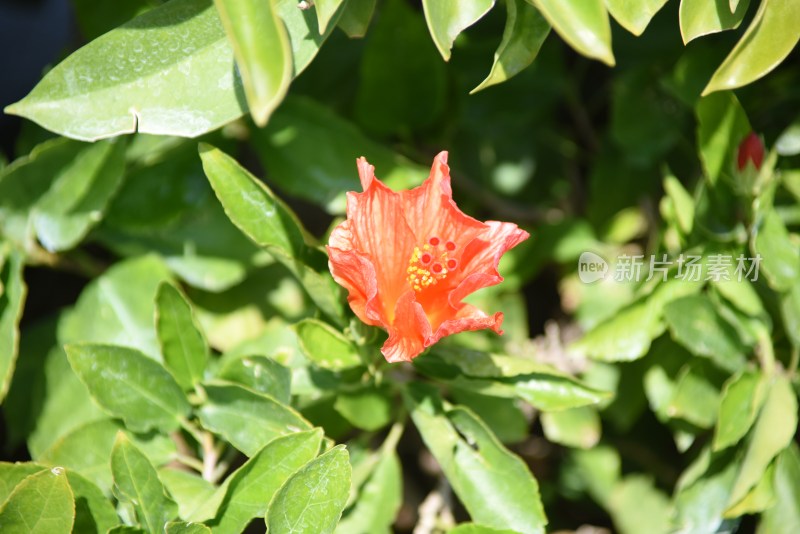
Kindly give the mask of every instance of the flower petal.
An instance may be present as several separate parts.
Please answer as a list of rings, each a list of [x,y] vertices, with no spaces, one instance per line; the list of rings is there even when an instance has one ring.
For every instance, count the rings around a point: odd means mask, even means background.
[[[471,304],[463,304],[459,311],[453,318],[446,320],[439,325],[434,334],[426,340],[426,346],[430,346],[444,337],[464,331],[479,330],[488,328],[494,331],[498,334],[503,334],[501,328],[504,316],[502,312],[498,312],[490,316]]]
[[[364,323],[376,326],[386,325],[387,320],[383,314],[383,307],[378,294],[378,286],[374,267],[368,257],[353,250],[342,250],[333,246],[328,246],[329,266],[334,279],[348,291],[348,302],[352,310]]]
[[[418,242],[422,242],[432,236],[436,236],[445,241],[449,240],[466,243],[485,230],[485,224],[463,213],[452,199],[450,172],[447,162],[447,152],[443,151],[435,157],[429,177],[420,186],[408,191],[401,192],[403,205],[409,227],[415,232]]]
[[[402,295],[397,302],[394,322],[388,329],[389,337],[380,350],[388,362],[410,361],[419,354],[429,345],[425,341],[431,337],[431,329],[422,306],[416,301],[414,292],[410,290]]]
[[[450,293],[448,299],[451,306],[458,307],[462,300],[468,295],[479,289],[500,283],[503,279],[497,270],[500,259],[504,253],[529,237],[529,234],[512,223],[493,221],[487,221],[488,230],[474,239],[467,245],[461,257],[460,270],[466,275]]]

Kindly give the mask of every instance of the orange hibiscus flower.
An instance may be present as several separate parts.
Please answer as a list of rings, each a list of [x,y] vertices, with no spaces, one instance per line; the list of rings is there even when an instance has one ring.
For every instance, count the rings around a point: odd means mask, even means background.
[[[390,335],[381,350],[388,362],[409,361],[443,337],[463,331],[490,328],[500,335],[503,314],[499,312],[491,316],[462,300],[475,290],[500,283],[503,279],[497,271],[498,262],[505,252],[529,237],[528,233],[511,223],[491,221],[483,223],[462,213],[453,201],[446,151],[435,157],[429,178],[420,186],[408,191],[394,192],[374,176],[374,168],[362,157],[357,162],[363,193],[349,192],[347,198],[347,219],[332,231],[328,247],[330,269],[335,280],[349,291],[348,301],[355,314],[365,323],[386,329]]]

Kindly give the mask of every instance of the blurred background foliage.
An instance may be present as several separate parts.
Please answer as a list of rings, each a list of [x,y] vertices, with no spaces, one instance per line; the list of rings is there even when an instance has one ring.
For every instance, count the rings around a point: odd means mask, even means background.
[[[49,61],[56,66],[26,98],[6,110],[44,124],[4,116],[0,178],[0,348],[2,361],[4,453],[25,464],[3,464],[2,522],[43,483],[42,466],[66,466],[72,493],[90,504],[70,516],[75,532],[104,532],[120,522],[153,530],[146,518],[206,522],[215,532],[268,526],[281,533],[280,516],[321,464],[351,476],[333,442],[347,444],[353,480],[325,490],[344,497],[312,522],[317,532],[344,510],[337,532],[542,532],[564,530],[633,533],[797,532],[800,527],[800,455],[797,430],[798,354],[800,343],[800,57],[800,8],[791,0],[493,1],[319,0],[301,10],[294,1],[263,2],[259,16],[237,14],[231,3],[222,26],[210,0],[72,0],[49,59],[28,58],[21,77]],[[420,184],[435,153],[449,150],[455,200],[474,218],[514,221],[533,235],[500,264],[505,283],[470,297],[484,310],[505,312],[505,336],[467,332],[445,340],[410,365],[383,366],[376,333],[346,315],[325,280],[304,278],[277,236],[258,233],[258,216],[232,204],[229,195],[240,184],[271,202],[244,169],[261,178],[320,242],[344,213],[344,193],[359,188],[354,161],[363,154],[394,189]],[[581,283],[577,260],[587,250],[609,260],[627,255],[648,257],[699,255],[706,270],[713,255],[763,257],[757,281],[722,280],[676,281],[677,262],[665,281]],[[158,384],[162,362],[177,380],[174,413],[165,420],[102,396],[114,383],[84,362],[137,362],[149,355],[142,374]],[[272,500],[244,511],[231,505],[251,470],[280,444],[315,449]],[[40,39],[20,21],[42,21],[65,5],[5,2],[1,16],[19,43]],[[198,376],[170,362],[169,328],[197,331]],[[149,495],[151,508],[126,493],[125,481],[156,469],[168,496]],[[229,38],[238,62],[273,69],[259,97],[258,78],[214,77],[233,62]],[[236,28],[250,19],[274,45],[266,52]],[[19,44],[8,39],[2,45],[3,71],[10,74]],[[4,106],[30,92],[38,72],[26,87],[5,86]],[[127,474],[115,458],[124,453],[143,460]],[[325,266],[306,249],[302,261],[324,278]],[[324,428],[326,452],[313,460],[321,438],[307,428]],[[219,148],[198,157],[198,140]],[[208,113],[187,119],[187,108]],[[276,432],[274,420],[294,429]]]

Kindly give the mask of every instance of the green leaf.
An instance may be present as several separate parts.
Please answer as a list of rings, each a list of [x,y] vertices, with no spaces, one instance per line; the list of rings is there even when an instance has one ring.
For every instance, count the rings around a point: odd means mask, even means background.
[[[68,481],[73,492],[75,500],[75,518],[72,532],[91,532],[104,533],[121,522],[111,503],[97,486],[79,474],[68,469],[66,471]]]
[[[507,15],[505,27],[501,43],[494,56],[494,61],[489,75],[469,93],[473,94],[490,86],[504,82],[519,73],[533,62],[550,31],[550,26],[538,10],[524,0],[507,0]]]
[[[608,503],[609,512],[620,534],[636,534],[640,532],[643,525],[647,525],[647,532],[653,534],[667,534],[670,530],[671,524],[670,519],[671,511],[669,499],[659,490],[655,488],[652,479],[639,475],[631,475],[619,482],[610,495]]]
[[[318,428],[302,432],[298,432],[274,439],[255,454],[229,477],[224,499],[214,519],[208,522],[215,534],[240,533],[253,518],[265,516],[269,504],[280,487],[299,469],[315,458],[322,442],[322,433]]]
[[[164,359],[165,365],[182,388],[188,390],[203,379],[209,355],[209,349],[200,327],[186,298],[178,288],[165,281],[159,287],[156,297],[156,328]]]
[[[667,175],[664,180],[664,190],[672,201],[679,226],[684,235],[689,235],[692,230],[695,214],[693,198],[678,180],[673,175]]]
[[[200,523],[172,522],[166,523],[165,534],[211,534],[212,530],[207,526]]]
[[[38,461],[49,466],[62,466],[81,474],[90,480],[105,492],[110,492],[113,481],[109,463],[109,459],[118,432],[125,430],[121,424],[113,420],[105,419],[87,423],[76,428],[55,441],[52,446],[39,456]],[[173,459],[176,454],[175,444],[166,436],[158,434],[129,436],[148,456],[154,463],[165,463]]]
[[[212,506],[215,494],[218,489],[215,485],[193,472],[182,470],[183,466],[173,469],[168,466],[158,469],[159,477],[169,494],[178,506],[178,514],[181,518],[195,520],[192,514],[208,511]],[[213,516],[214,509],[211,513]]]
[[[721,93],[707,96],[699,100],[696,107],[696,112],[698,123],[697,135],[700,155],[706,177],[713,185],[723,173],[729,174],[732,166],[736,159],[739,144],[751,130],[749,121],[742,107],[733,93]]]
[[[338,22],[338,26],[351,38],[359,38],[364,37],[375,10],[377,0],[348,0]]]
[[[667,0],[643,0],[636,2],[630,2],[626,0],[604,0],[608,11],[620,25],[633,34],[637,36],[642,34],[654,16],[665,4]]]
[[[800,39],[800,34],[797,30],[800,25],[800,4],[792,0],[762,0],[756,15],[744,35],[714,74],[702,94],[706,94],[717,91],[737,88],[748,84],[764,76],[780,64],[789,54]],[[748,3],[740,2],[740,7]]]
[[[497,529],[474,523],[463,523],[448,531],[448,534],[516,534],[517,531],[505,529]]]
[[[389,533],[398,511],[403,502],[402,483],[402,466],[395,450],[396,443],[387,443],[391,438],[387,438],[378,454],[379,456],[368,477],[362,486],[358,488],[351,488],[351,500],[355,494],[354,504],[346,511],[335,532],[342,534],[366,534]],[[355,472],[353,478],[353,485],[357,484]],[[358,489],[357,493],[353,494],[352,489]]]
[[[773,488],[775,493],[775,504],[762,513],[758,530],[758,534],[769,534],[785,532],[797,532],[800,528],[800,451],[795,443],[788,447],[778,456],[777,461]]]
[[[234,359],[225,365],[218,375],[222,379],[239,384],[258,392],[266,394],[285,404],[289,404],[291,396],[290,388],[291,378],[291,371],[268,357],[260,356],[248,356]]]
[[[351,467],[348,460],[349,456],[343,445],[339,445],[302,467],[287,480],[271,500],[265,519],[268,532],[279,533],[285,532],[322,533],[333,532],[340,518],[348,497],[351,481]]]
[[[413,163],[370,138],[354,125],[324,106],[310,99],[291,95],[275,113],[266,128],[254,132],[255,146],[263,164],[269,171],[269,179],[287,193],[323,206],[329,213],[340,214],[345,212],[345,192],[361,190],[355,163],[358,156],[365,156],[379,171],[382,180],[392,188],[403,189],[420,184],[430,171]]]
[[[92,396],[103,409],[113,416],[123,418],[127,427],[135,432],[156,429],[167,432],[177,429],[180,425],[180,421],[188,415],[190,407],[187,399],[173,377],[159,364],[136,350],[116,346],[87,344],[83,345],[67,345],[66,350],[71,366],[89,390]]]
[[[751,242],[752,252],[761,256],[760,265],[769,284],[778,291],[789,291],[800,277],[800,250],[791,238],[779,214],[773,209],[769,209],[754,231]]]
[[[712,369],[707,369],[702,360],[691,362],[682,368],[678,376],[670,401],[666,408],[667,415],[673,419],[680,419],[702,428],[709,428],[715,424],[720,407],[720,393],[711,378]]]
[[[67,313],[60,322],[58,335],[60,343],[89,342],[121,345],[138,349],[154,360],[161,361],[161,357],[153,321],[155,309],[155,295],[159,284],[171,277],[163,263],[156,256],[148,255],[117,263],[89,284],[83,291],[74,308]]]
[[[458,35],[483,17],[494,5],[494,0],[421,0],[427,24],[432,38],[444,60],[449,61],[453,44]]]
[[[664,309],[665,318],[673,338],[696,355],[707,357],[722,368],[734,372],[738,370],[745,362],[745,355],[741,343],[735,330],[719,315],[711,301],[707,297],[700,295],[690,295],[671,302]]]
[[[485,395],[507,398],[519,398],[544,411],[562,410],[597,403],[606,398],[608,394],[593,389],[567,375],[563,374],[548,366],[535,363],[531,360],[491,354],[475,351],[439,349],[413,361],[415,368],[424,374],[438,379],[456,387]]]
[[[338,394],[334,403],[335,410],[354,426],[369,431],[375,431],[389,424],[392,420],[392,406],[391,391],[387,388],[368,387],[352,391],[343,391]]]
[[[775,142],[775,151],[781,156],[792,156],[800,154],[800,120],[796,120],[784,130]]]
[[[712,450],[717,451],[737,443],[745,436],[753,424],[760,409],[766,393],[767,382],[758,371],[744,370],[731,377],[725,384],[723,389],[718,418],[713,441]]]
[[[329,274],[325,254],[320,250],[307,244],[305,231],[293,212],[266,187],[230,157],[219,150],[202,144],[200,148],[205,173],[231,221],[258,245],[266,248],[298,278],[320,309],[334,319],[341,320],[343,313],[339,289]]]
[[[294,410],[271,397],[236,385],[212,384],[203,384],[208,400],[199,408],[198,415],[204,427],[222,436],[234,446],[248,456],[252,456],[265,445],[276,437],[311,428],[311,425]]]
[[[316,12],[319,30],[320,34],[324,34],[335,14],[344,0],[315,0],[314,5],[314,9]],[[331,26],[335,25],[335,20],[334,22]]]
[[[727,518],[736,518],[748,514],[756,514],[765,510],[773,506],[775,502],[775,497],[773,488],[775,473],[775,460],[769,464],[756,484],[747,494],[744,498],[735,505],[727,509],[723,516]]]
[[[257,125],[262,126],[266,124],[271,114],[286,94],[292,77],[292,52],[284,24],[277,15],[274,0],[265,1],[253,0],[215,0],[217,11],[232,47],[237,66],[243,82],[245,93],[252,117]],[[321,24],[319,33],[324,33],[324,28]]]
[[[33,120],[48,129],[76,139],[91,140],[135,132],[193,137],[214,129],[242,115],[246,109],[240,80],[235,70],[233,56],[211,0],[173,0],[151,10],[89,43],[52,69],[27,97],[5,109],[7,113],[17,114]]]
[[[615,61],[611,47],[611,31],[607,13],[603,0],[527,0],[537,7],[559,35],[576,51],[587,57],[600,60],[610,66],[614,65]]]
[[[46,469],[46,468],[31,462],[24,462],[12,463],[4,461],[0,463],[0,503],[5,502],[18,484],[31,475],[38,473]]]
[[[298,2],[294,0],[276,0],[275,6],[286,27],[291,45],[294,77],[299,76],[315,57],[322,45],[334,29],[336,23],[329,24],[324,34],[318,31],[318,22],[312,10],[303,10],[298,8]]]
[[[683,531],[701,534],[713,534],[718,533],[723,522],[723,514],[726,508],[731,489],[740,463],[731,458],[735,455],[726,453],[712,455],[709,447],[703,449],[697,459],[686,469],[678,482],[674,499],[675,507],[675,527]]]
[[[21,253],[15,250],[11,250],[6,253],[6,244],[0,241],[0,255],[6,256],[6,260],[0,263],[0,315],[0,402],[1,404],[9,389],[14,372],[19,346],[19,322],[21,318],[27,290],[23,277],[24,258]]]
[[[37,202],[32,213],[32,221],[40,243],[49,251],[61,251],[75,247],[102,218],[113,196],[118,189],[123,177],[124,165],[125,141],[96,143],[92,145],[86,145],[70,164],[64,168],[54,180],[50,188]]]
[[[734,506],[746,496],[749,491],[760,479],[770,462],[791,442],[797,428],[798,418],[797,398],[789,380],[779,375],[769,387],[767,395],[752,432],[742,464],[729,498],[728,506]]]
[[[304,319],[295,325],[301,349],[308,359],[314,364],[324,369],[339,370],[361,365],[362,361],[355,346],[339,332],[321,321],[314,319]]]
[[[111,466],[116,490],[120,500],[132,503],[137,513],[137,518],[142,527],[151,532],[161,532],[167,522],[177,516],[178,510],[176,503],[167,495],[155,469],[146,457],[123,433],[119,433],[113,448],[111,456]]]
[[[504,398],[488,396],[465,389],[453,388],[451,394],[456,402],[472,410],[477,416],[481,418],[500,441],[507,444],[522,442],[528,437],[529,429],[529,421],[521,407],[522,403],[516,398]]]
[[[543,432],[549,441],[570,447],[588,449],[593,447],[598,443],[601,436],[601,426],[600,419],[596,410],[590,407],[581,407],[557,412],[544,412],[540,415]]]
[[[679,22],[684,44],[701,36],[737,28],[743,19],[749,6],[750,0],[744,0],[739,2],[735,9],[729,9],[728,0],[681,0],[679,12]]]
[[[523,461],[503,447],[487,427],[468,410],[462,407],[445,410],[437,390],[421,383],[411,383],[406,390],[405,400],[412,418],[426,445],[438,462],[452,487],[474,521],[496,528],[509,528],[524,533],[542,533],[547,522],[541,503],[537,483]]]
[[[64,468],[54,468],[30,475],[17,485],[0,509],[0,531],[12,534],[58,534],[62,533],[69,534],[72,530],[75,517],[75,500]]]
[[[796,282],[789,291],[782,296],[781,310],[785,331],[790,341],[796,349],[800,346],[800,282]]]

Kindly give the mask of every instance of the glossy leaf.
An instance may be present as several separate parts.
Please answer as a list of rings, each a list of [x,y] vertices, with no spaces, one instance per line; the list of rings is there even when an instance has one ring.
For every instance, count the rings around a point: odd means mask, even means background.
[[[340,333],[328,325],[316,319],[305,319],[295,325],[295,327],[302,351],[313,364],[326,369],[339,370],[360,365],[362,362],[354,345]]]
[[[570,447],[587,449],[595,446],[599,441],[601,433],[600,419],[595,409],[588,407],[581,407],[557,412],[542,412],[541,421],[543,432],[549,441]]]
[[[767,382],[760,373],[753,371],[743,371],[733,376],[728,380],[723,388],[718,420],[716,425],[712,450],[717,451],[736,443],[745,436],[753,424],[760,409],[766,393]]]
[[[733,10],[728,4],[729,0],[681,0],[679,15],[681,34],[685,44],[698,37],[727,30],[735,29],[739,26],[745,15],[749,6],[750,0],[741,0]]]
[[[446,411],[435,388],[418,383],[408,386],[405,400],[412,418],[426,445],[438,462],[449,482],[474,521],[491,527],[512,529],[524,533],[542,533],[547,522],[541,503],[537,484],[524,462],[501,445],[484,424],[469,411],[461,406]]]
[[[537,364],[529,360],[465,350],[459,351],[438,350],[414,361],[415,367],[424,374],[444,381],[454,386],[485,395],[509,398],[519,398],[542,410],[549,411],[566,409],[598,403],[608,395],[594,389],[545,365]]]
[[[236,383],[258,392],[266,394],[285,404],[289,404],[291,395],[290,389],[291,375],[290,370],[271,359],[263,356],[247,356],[234,359],[224,366],[219,375],[222,379]]]
[[[573,49],[585,56],[602,61],[612,67],[616,63],[611,48],[611,31],[606,8],[602,0],[527,0],[537,7],[553,28]]]
[[[252,456],[274,438],[311,428],[310,424],[291,408],[280,403],[270,396],[235,385],[225,385],[221,384],[203,384],[208,400],[199,408],[198,415],[204,427],[224,437],[235,447],[243,452],[248,456]]]
[[[798,418],[797,398],[789,381],[784,377],[778,376],[770,386],[764,404],[754,426],[740,470],[735,482],[728,502],[729,506],[736,505],[760,479],[769,464],[791,441],[797,428]]]
[[[214,519],[208,522],[216,534],[238,533],[254,518],[264,516],[267,511],[268,505],[277,491],[294,472],[317,456],[322,440],[322,434],[319,429],[290,434],[273,440],[255,454],[230,476],[224,498]]]
[[[177,503],[179,517],[189,520],[196,521],[193,514],[208,512],[213,516],[216,510],[214,503],[216,502],[215,495],[219,488],[210,482],[204,479],[197,473],[185,470],[180,465],[173,469],[168,465],[158,469],[159,478],[173,500]]]
[[[359,38],[364,37],[375,10],[377,0],[347,0],[337,25],[351,38]]]
[[[432,38],[444,60],[449,61],[453,44],[458,35],[483,17],[494,5],[494,0],[421,0],[427,24]]]
[[[73,493],[68,481],[65,470],[61,468],[55,468],[30,475],[17,485],[0,509],[0,531],[12,533],[41,534],[70,534],[75,518],[75,505]]]
[[[121,500],[132,503],[137,512],[137,517],[141,525],[149,532],[162,532],[166,523],[177,516],[178,509],[174,501],[167,495],[155,469],[144,454],[133,445],[121,432],[117,437],[111,456],[111,465],[116,491]]]
[[[167,523],[165,527],[165,534],[211,534],[212,530],[207,526],[201,523],[189,523],[176,521]]]
[[[268,532],[277,533],[281,532],[328,533],[333,532],[340,518],[348,497],[351,481],[351,469],[348,452],[343,445],[339,445],[304,466],[294,473],[278,491],[271,501],[265,518]]]
[[[768,210],[763,219],[756,229],[751,242],[751,247],[754,253],[761,256],[760,268],[771,286],[778,291],[788,291],[800,277],[800,248],[792,240],[781,218],[775,210]]]
[[[744,35],[714,74],[702,94],[706,94],[716,91],[734,89],[748,84],[762,77],[774,69],[785,59],[800,40],[800,32],[796,31],[800,24],[800,4],[792,0],[762,0],[754,18]],[[740,2],[739,8],[748,2]]]
[[[111,415],[124,419],[127,427],[135,431],[144,431],[155,429],[168,432],[179,427],[181,419],[187,416],[190,409],[188,401],[173,377],[159,364],[136,350],[116,346],[87,344],[83,345],[68,345],[66,349],[71,366],[99,405]]]
[[[642,34],[656,13],[663,7],[667,0],[644,0],[637,2],[630,2],[626,0],[606,0],[605,3],[609,12],[620,25],[633,34],[637,36]]]
[[[188,390],[203,379],[209,355],[209,349],[201,329],[185,296],[171,283],[162,283],[159,287],[156,297],[156,328],[163,355],[165,365],[182,388]]]
[[[153,321],[155,309],[155,295],[159,284],[171,277],[163,263],[155,256],[147,255],[118,263],[94,280],[85,288],[73,309],[67,312],[59,324],[58,336],[60,343],[89,342],[121,345],[137,349],[156,361],[160,361],[161,357]]]
[[[354,391],[340,392],[336,397],[334,404],[334,409],[354,426],[369,431],[375,431],[388,425],[392,419],[392,405],[391,392],[388,388],[365,387]]]
[[[731,371],[736,371],[744,364],[745,356],[741,343],[735,331],[718,313],[709,299],[700,295],[683,297],[668,304],[664,309],[665,319],[675,340],[697,355],[708,357],[722,368]]]
[[[338,288],[328,274],[324,253],[306,243],[306,234],[293,212],[266,187],[229,156],[207,145],[201,145],[201,157],[206,175],[231,220],[249,237],[257,244],[266,248],[297,277],[320,308],[333,318],[340,319],[343,313]]]
[[[318,25],[320,34],[324,34],[334,16],[344,0],[315,0],[314,4],[314,11],[316,12]]]
[[[501,43],[494,56],[494,61],[489,75],[476,87],[469,94],[473,94],[492,85],[502,83],[519,73],[533,62],[550,31],[550,26],[538,10],[524,0],[507,0],[507,14],[506,23]]]
[[[0,241],[0,254],[6,255],[5,261],[0,264],[0,286],[2,290],[0,294],[0,404],[8,392],[15,367],[19,346],[19,322],[21,318],[27,290],[23,277],[24,258],[20,252],[6,249],[6,244]]]
[[[721,93],[707,96],[699,100],[696,107],[698,126],[697,136],[701,159],[706,177],[713,185],[723,173],[729,173],[734,160],[739,144],[751,130],[750,124],[744,111],[736,97],[731,93]]]
[[[284,24],[277,14],[274,0],[265,1],[251,0],[214,0],[221,21],[232,47],[237,66],[243,82],[245,93],[251,114],[256,124],[262,126],[266,124],[271,114],[286,94],[292,77],[292,52]],[[321,33],[325,32],[321,24]]]

